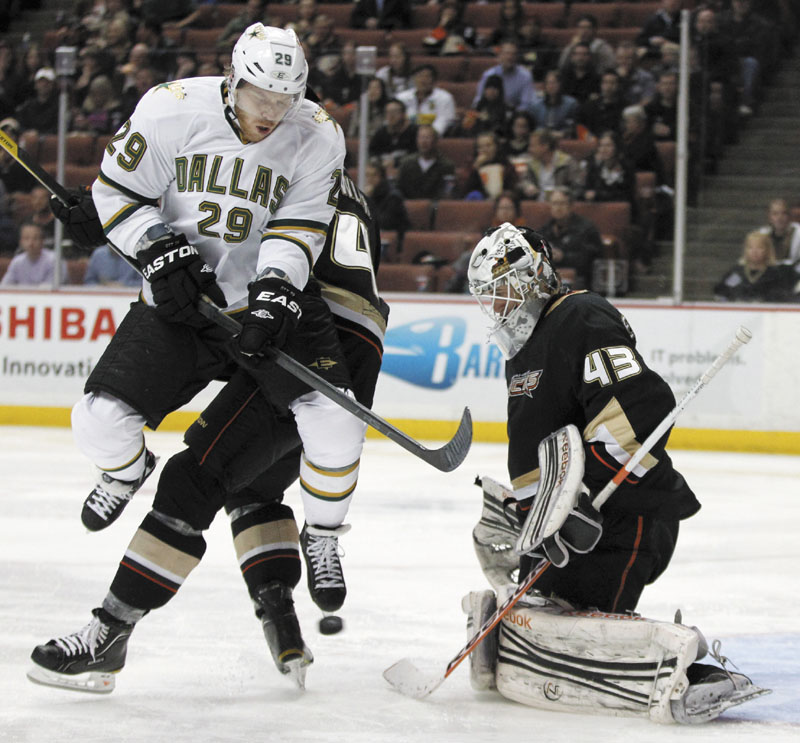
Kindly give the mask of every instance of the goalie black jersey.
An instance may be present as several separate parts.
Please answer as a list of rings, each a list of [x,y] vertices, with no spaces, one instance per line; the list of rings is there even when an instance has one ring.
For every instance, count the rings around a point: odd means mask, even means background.
[[[537,492],[540,473],[537,448],[540,441],[555,430],[573,423],[583,435],[586,462],[584,481],[594,495],[601,490],[675,405],[674,395],[665,381],[646,365],[636,346],[635,336],[624,317],[605,299],[589,292],[573,292],[551,300],[524,347],[506,365],[508,397],[509,471],[518,501],[533,496]],[[611,496],[603,512],[616,510],[640,513],[660,511],[683,519],[695,513],[700,506],[683,479],[674,469],[665,449],[667,433]]]
[[[380,256],[380,237],[379,228],[365,196],[345,173],[341,178],[336,212],[330,224],[322,252],[314,266],[313,275],[322,287],[322,295],[333,314],[338,333],[347,357],[351,375],[359,401],[366,405],[371,405],[374,388],[383,353],[383,342],[389,310],[388,305],[379,297],[376,280]]]

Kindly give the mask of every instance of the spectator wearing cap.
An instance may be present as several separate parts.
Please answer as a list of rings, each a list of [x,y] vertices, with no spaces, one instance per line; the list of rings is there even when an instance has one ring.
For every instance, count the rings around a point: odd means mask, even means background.
[[[516,109],[527,109],[540,98],[534,87],[532,74],[526,67],[518,63],[519,50],[517,42],[513,40],[507,40],[501,43],[498,52],[498,64],[486,70],[482,75],[477,88],[472,107],[476,108],[482,96],[488,79],[493,76],[498,76],[502,79],[504,97],[507,104]]]
[[[414,75],[414,87],[397,95],[397,99],[401,101],[406,107],[406,112],[409,119],[418,125],[431,125],[436,131],[439,136],[444,136],[447,131],[456,121],[456,111],[455,100],[450,92],[436,85],[437,75],[435,68],[429,64],[424,64],[416,68]]]
[[[20,105],[17,109],[16,117],[23,131],[34,130],[43,134],[51,134],[56,133],[58,124],[58,99],[55,82],[55,73],[52,68],[44,67],[37,71],[34,78],[35,95]]]

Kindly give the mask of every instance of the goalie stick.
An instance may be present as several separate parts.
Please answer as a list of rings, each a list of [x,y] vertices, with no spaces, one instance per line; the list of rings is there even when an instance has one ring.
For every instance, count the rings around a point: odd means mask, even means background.
[[[404,695],[417,699],[422,699],[433,693],[496,626],[513,607],[534,585],[543,573],[551,567],[551,562],[542,559],[521,582],[515,591],[497,609],[449,662],[444,673],[433,676],[421,670],[408,658],[402,659],[383,671],[384,678],[398,691]],[[655,429],[628,461],[593,499],[592,504],[598,511],[626,477],[669,428],[688,404],[711,380],[741,346],[749,342],[753,335],[746,327],[740,326],[731,342]]]
[[[469,408],[465,407],[456,432],[451,440],[438,449],[429,449],[395,427],[372,411],[331,384],[281,350],[272,348],[266,352],[276,364],[337,404],[415,456],[441,471],[449,472],[457,468],[466,457],[472,443],[472,422]],[[22,149],[12,137],[0,129],[0,146],[53,195],[66,206],[70,205],[71,197],[67,189]],[[236,335],[241,329],[240,323],[223,313],[207,296],[203,295],[197,310],[207,318]],[[141,268],[137,262],[109,241],[108,246],[141,274]]]

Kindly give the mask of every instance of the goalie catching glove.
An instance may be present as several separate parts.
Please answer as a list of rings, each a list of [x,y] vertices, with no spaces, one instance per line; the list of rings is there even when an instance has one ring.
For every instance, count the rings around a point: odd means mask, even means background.
[[[83,250],[90,251],[97,247],[106,244],[106,238],[92,198],[91,191],[88,187],[82,187],[78,189],[69,190],[69,204],[65,205],[55,196],[51,196],[50,201],[51,210],[57,219],[63,223],[66,233],[74,244]]]
[[[571,510],[563,524],[557,532],[547,537],[535,551],[543,554],[555,567],[560,568],[566,566],[570,558],[570,552],[578,554],[585,554],[590,552],[594,549],[602,535],[602,515],[592,506],[591,497],[585,492],[580,495],[577,505]]]
[[[186,322],[190,324],[203,324],[207,322],[198,312],[197,307],[201,294],[206,294],[219,308],[228,306],[223,293],[217,284],[215,272],[198,253],[197,249],[189,244],[185,235],[167,233],[153,240],[147,248],[139,251],[136,256],[142,267],[142,275],[150,282],[156,311],[167,322]]]
[[[239,338],[239,350],[246,355],[262,354],[268,346],[281,347],[286,341],[289,334],[299,323],[302,313],[299,303],[300,292],[292,284],[274,273],[249,284],[249,308],[242,320],[242,328]]]

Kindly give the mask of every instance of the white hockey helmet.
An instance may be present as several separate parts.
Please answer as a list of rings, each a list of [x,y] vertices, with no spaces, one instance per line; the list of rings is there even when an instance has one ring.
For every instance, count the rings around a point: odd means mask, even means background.
[[[251,25],[241,35],[233,48],[231,66],[227,81],[228,85],[229,101],[233,108],[237,104],[237,91],[243,80],[264,91],[289,96],[289,111],[296,110],[304,98],[308,76],[308,66],[302,46],[293,30],[266,26],[259,22]]]
[[[495,341],[507,359],[512,358],[522,347],[531,335],[545,304],[560,292],[560,280],[551,262],[551,248],[543,237],[529,228],[519,228],[507,222],[483,236],[472,253],[468,270],[469,289],[484,312],[494,323],[488,336]]]

